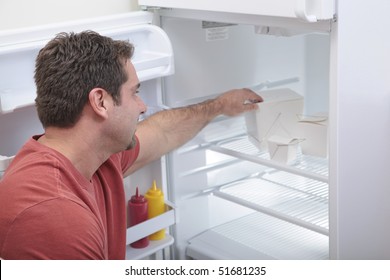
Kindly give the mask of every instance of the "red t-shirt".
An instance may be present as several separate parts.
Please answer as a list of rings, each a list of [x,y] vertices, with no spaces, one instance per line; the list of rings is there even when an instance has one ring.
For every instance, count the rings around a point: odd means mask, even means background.
[[[123,173],[137,158],[139,151],[139,143],[134,149],[113,155],[104,163],[100,167],[89,181],[79,173],[68,159],[58,152],[41,144],[36,141],[37,137],[32,138],[22,148],[11,163],[0,182],[0,257],[7,259],[124,259],[126,246],[126,207],[123,180]]]

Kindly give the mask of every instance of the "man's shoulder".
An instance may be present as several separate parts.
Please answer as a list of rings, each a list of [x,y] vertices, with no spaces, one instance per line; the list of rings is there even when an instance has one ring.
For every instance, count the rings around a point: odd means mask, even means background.
[[[43,201],[40,203],[25,209],[17,215],[6,225],[1,228],[0,233],[0,245],[2,245],[4,258],[15,259],[21,258],[26,259],[34,258],[65,259],[94,258],[93,259],[104,258],[104,231],[102,225],[91,212],[73,201],[59,197]],[[4,219],[0,219],[0,223],[4,223]]]

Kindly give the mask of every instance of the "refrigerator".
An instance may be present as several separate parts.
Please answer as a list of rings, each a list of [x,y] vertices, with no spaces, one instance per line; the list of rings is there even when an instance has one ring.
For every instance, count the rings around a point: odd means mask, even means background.
[[[272,137],[260,127],[270,115],[262,109],[235,117],[219,116],[186,144],[124,179],[128,200],[137,188],[144,194],[155,179],[165,194],[166,210],[164,214],[127,229],[127,244],[165,227],[166,239],[151,242],[144,250],[127,247],[127,259],[161,258],[173,259],[390,259],[390,151],[388,144],[390,137],[390,53],[389,19],[390,2],[383,0],[366,1],[302,0],[244,0],[240,1],[172,0],[138,0],[144,10],[124,14],[0,32],[0,172],[4,172],[13,156],[28,138],[43,131],[34,108],[35,89],[33,78],[35,56],[43,45],[58,32],[91,29],[113,38],[129,40],[135,45],[134,64],[141,83],[140,95],[149,108],[142,118],[146,118],[155,112],[206,100],[232,88],[250,88],[264,96],[295,96],[299,106],[286,121],[294,119],[294,126],[311,127],[309,135],[298,134],[287,143]],[[276,147],[282,158],[276,158],[270,147]],[[272,126],[280,121],[280,112]],[[267,141],[257,136],[266,134]]]

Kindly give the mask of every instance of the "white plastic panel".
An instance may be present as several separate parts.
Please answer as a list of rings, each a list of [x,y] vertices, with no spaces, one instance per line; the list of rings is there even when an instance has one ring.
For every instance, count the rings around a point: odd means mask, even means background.
[[[0,32],[0,113],[12,112],[17,108],[34,104],[35,94],[35,86],[33,81],[35,58],[41,48],[52,38],[59,32],[79,32],[83,30],[93,30],[116,39],[128,40],[135,45],[135,52],[132,60],[137,72],[140,82],[169,75],[173,73],[173,54],[171,44],[168,37],[163,30],[156,26],[150,24],[152,20],[152,14],[147,12],[134,12],[125,14],[79,21],[75,21],[63,23],[56,25],[40,26],[31,28],[12,30]]]
[[[139,5],[154,6],[172,8],[198,10],[223,12],[247,14],[261,15],[266,16],[290,18],[297,18],[309,22],[315,22],[319,20],[325,20],[332,19],[334,14],[335,6],[334,0],[260,0],[245,0],[237,1],[215,0],[211,1],[207,0],[199,0],[195,1],[191,0],[138,0]]]
[[[363,260],[390,260],[390,155],[389,143],[390,133],[390,79],[390,34],[388,30],[390,25],[390,1],[382,0],[368,2],[364,1],[344,0],[338,2],[338,15],[337,30],[332,35],[332,55],[330,103],[330,170],[330,246],[332,259]]]

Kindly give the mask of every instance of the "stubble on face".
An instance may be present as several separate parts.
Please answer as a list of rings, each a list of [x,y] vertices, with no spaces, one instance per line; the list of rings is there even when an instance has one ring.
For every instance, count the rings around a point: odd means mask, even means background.
[[[134,148],[135,148],[135,147],[137,144],[137,142],[135,134],[132,136],[131,143],[127,146],[126,150],[130,150]]]

